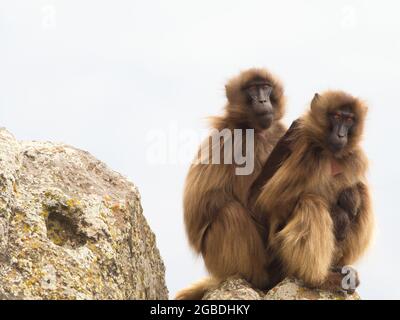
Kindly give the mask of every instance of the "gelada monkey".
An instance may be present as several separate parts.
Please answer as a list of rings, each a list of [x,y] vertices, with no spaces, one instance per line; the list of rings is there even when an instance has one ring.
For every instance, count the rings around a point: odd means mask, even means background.
[[[276,172],[271,172],[271,166],[264,168],[259,177],[265,180],[256,182],[258,186],[265,183],[258,195],[254,209],[265,221],[268,231],[267,241],[269,286],[271,287],[288,275],[301,279],[309,286],[333,290],[342,288],[341,267],[352,264],[364,253],[371,240],[374,222],[368,186],[366,179],[367,160],[360,145],[367,108],[362,101],[342,91],[328,91],[321,95],[316,94],[312,101],[310,110],[291,127],[290,132],[278,144],[276,148],[283,160],[276,165]],[[354,285],[359,283],[358,276]],[[355,289],[349,287],[349,293]]]
[[[227,102],[224,115],[212,119],[212,127],[218,132],[225,130],[231,133],[236,129],[254,129],[254,167],[250,174],[239,175],[237,171],[238,163],[226,161],[231,155],[227,144],[232,140],[216,139],[221,143],[218,150],[222,159],[219,165],[211,162],[209,153],[206,153],[206,161],[196,161],[190,168],[185,184],[183,205],[184,209],[184,220],[189,243],[196,253],[201,254],[210,275],[211,276],[177,293],[176,299],[201,299],[205,291],[230,276],[239,275],[257,287],[264,287],[267,283],[265,245],[262,226],[248,208],[248,201],[250,188],[260,171],[273,147],[287,130],[280,121],[283,116],[285,102],[282,85],[278,79],[265,69],[251,69],[241,73],[229,81],[226,86]],[[245,145],[249,138],[233,136],[233,145]],[[215,148],[210,136],[206,142]],[[204,153],[199,152],[199,159],[204,160]]]

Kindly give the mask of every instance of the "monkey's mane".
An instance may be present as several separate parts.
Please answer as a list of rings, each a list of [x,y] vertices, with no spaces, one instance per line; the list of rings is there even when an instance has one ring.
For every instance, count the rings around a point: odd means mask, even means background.
[[[353,151],[358,149],[357,147],[363,135],[365,119],[368,109],[367,105],[361,100],[343,91],[327,91],[313,98],[310,109],[302,118],[301,122],[308,139],[317,144],[324,149],[327,149],[327,133],[329,130],[330,125],[328,116],[338,110],[344,107],[349,109],[355,116],[355,123],[349,135],[347,145],[338,155],[339,158],[347,155]]]

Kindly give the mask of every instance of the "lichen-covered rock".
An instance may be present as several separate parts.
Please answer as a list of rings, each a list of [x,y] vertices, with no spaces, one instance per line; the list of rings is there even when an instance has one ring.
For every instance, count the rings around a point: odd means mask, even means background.
[[[155,237],[142,214],[139,193],[135,186],[119,174],[112,171],[88,153],[66,145],[46,142],[18,142],[6,129],[0,129],[0,297],[4,299],[168,299],[164,276],[165,269],[155,242]]]
[[[208,291],[203,298],[205,300],[358,300],[360,299],[357,293],[350,295],[340,292],[331,292],[320,290],[310,289],[302,285],[298,280],[290,279],[286,279],[266,293],[252,288],[249,283],[242,279],[233,277],[228,279],[222,283],[215,289]]]
[[[203,300],[263,300],[263,292],[253,289],[248,282],[240,278],[235,277],[231,277],[225,281],[220,284],[217,288],[209,291],[204,295]]]

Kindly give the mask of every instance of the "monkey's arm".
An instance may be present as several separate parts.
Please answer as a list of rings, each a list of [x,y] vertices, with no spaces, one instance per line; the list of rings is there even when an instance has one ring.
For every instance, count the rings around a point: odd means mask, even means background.
[[[347,212],[341,207],[339,205],[335,204],[331,209],[330,211],[331,217],[333,221],[334,227],[335,237],[338,242],[343,241],[348,233],[350,227],[351,221],[351,216],[352,215]]]
[[[360,206],[357,214],[351,222],[349,231],[342,245],[343,251],[343,256],[340,262],[340,265],[347,265],[355,263],[359,257],[363,254],[370,244],[373,235],[374,219],[368,186],[361,182],[357,184],[358,191],[360,198]]]
[[[253,203],[258,196],[261,191],[261,188],[273,177],[276,172],[290,155],[291,151],[290,147],[290,143],[293,137],[293,133],[299,124],[299,120],[297,120],[292,123],[290,127],[282,138],[278,142],[272,151],[267,160],[261,172],[257,178],[253,183],[250,190],[251,200],[250,198],[250,203]]]
[[[337,241],[343,241],[346,237],[350,229],[351,223],[357,215],[360,209],[361,203],[361,196],[358,185],[354,185],[343,190],[339,195],[337,202],[332,207],[330,211],[332,219],[334,223],[335,236]]]
[[[272,241],[272,245],[286,269],[288,275],[296,277],[304,281],[307,285],[314,286],[318,286],[322,285],[329,275],[335,244],[333,228],[333,223],[326,203],[322,197],[311,194],[301,196],[291,216],[291,218],[283,229],[273,236]]]

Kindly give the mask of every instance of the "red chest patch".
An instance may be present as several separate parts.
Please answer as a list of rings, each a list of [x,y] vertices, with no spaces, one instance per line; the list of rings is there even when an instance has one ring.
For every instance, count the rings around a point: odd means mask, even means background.
[[[332,176],[336,176],[342,173],[343,171],[343,169],[340,163],[334,159],[331,159],[331,174]]]

